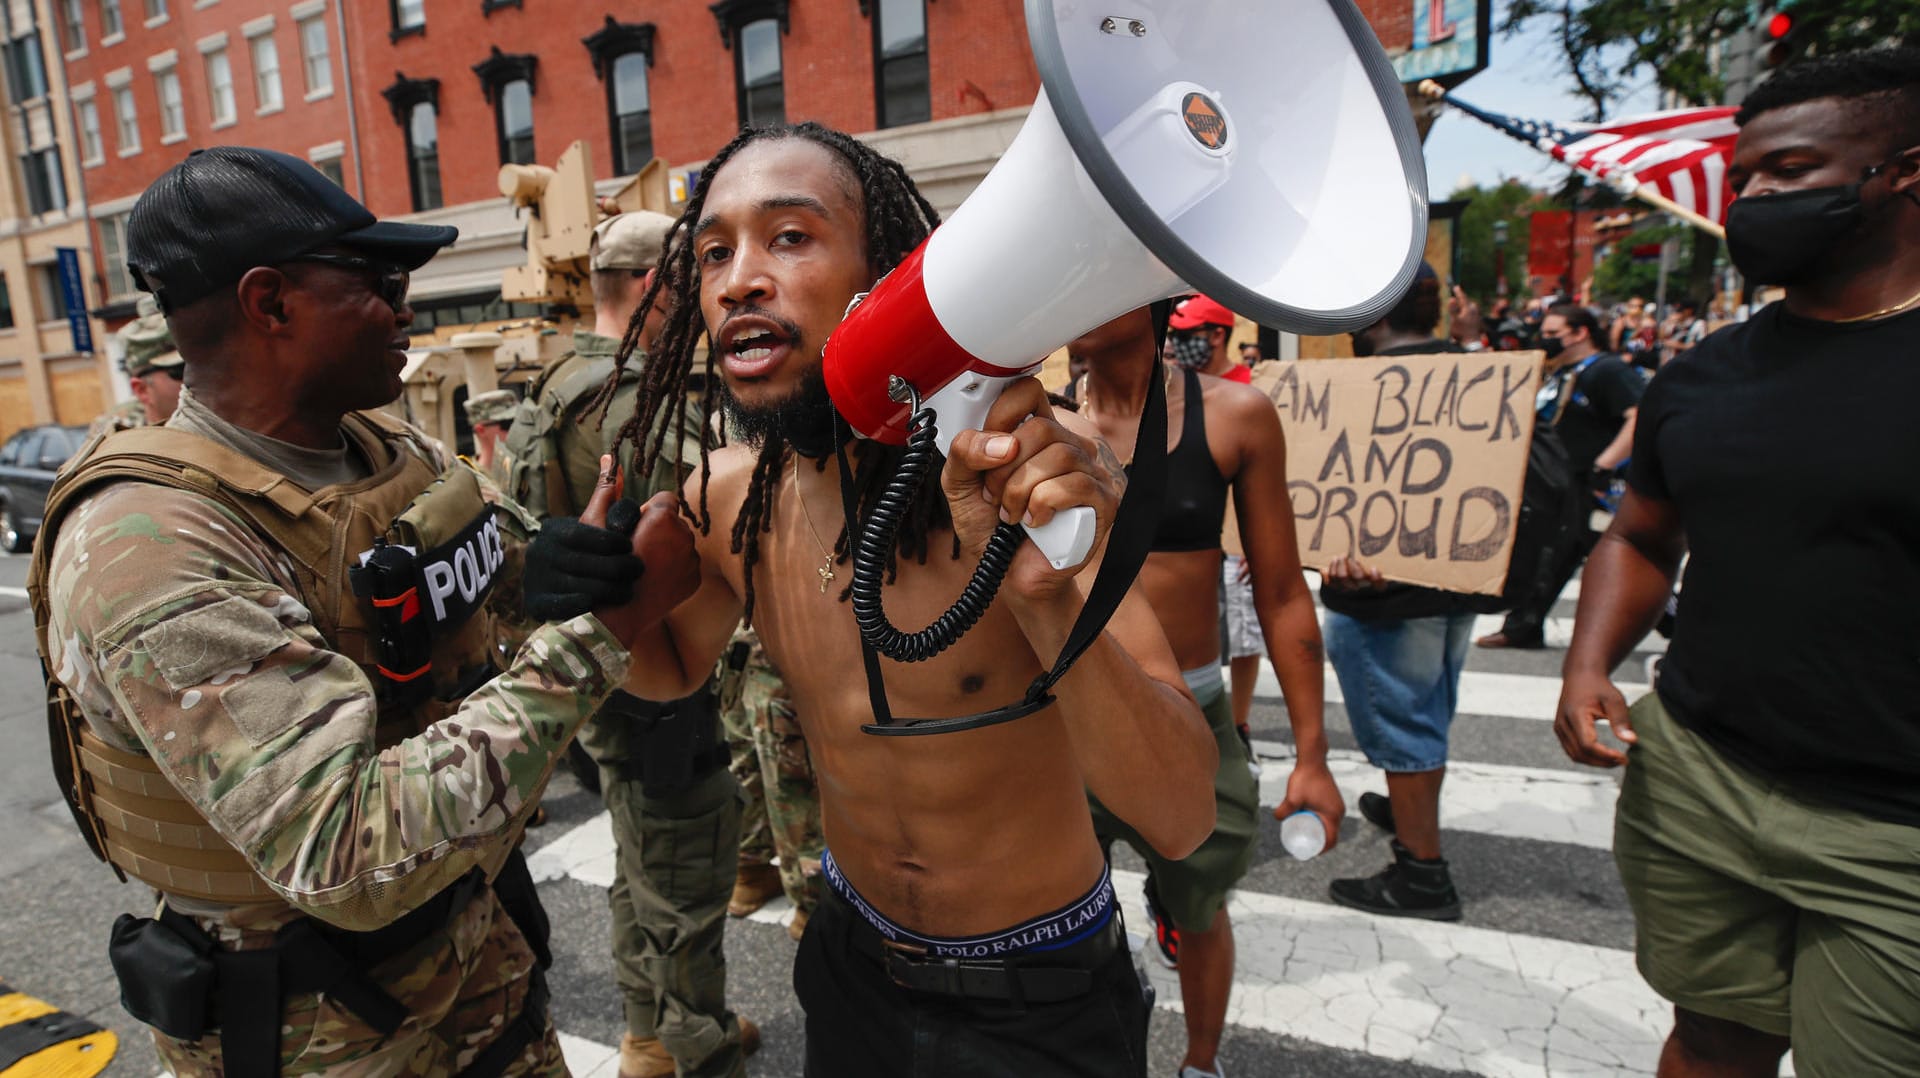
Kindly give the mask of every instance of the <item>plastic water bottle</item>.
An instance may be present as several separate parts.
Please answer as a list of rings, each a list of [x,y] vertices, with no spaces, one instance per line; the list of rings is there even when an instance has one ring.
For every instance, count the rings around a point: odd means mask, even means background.
[[[1326,835],[1324,825],[1318,814],[1310,810],[1300,810],[1286,817],[1281,824],[1282,844],[1289,854],[1297,860],[1304,861],[1311,859],[1323,851],[1326,845]]]

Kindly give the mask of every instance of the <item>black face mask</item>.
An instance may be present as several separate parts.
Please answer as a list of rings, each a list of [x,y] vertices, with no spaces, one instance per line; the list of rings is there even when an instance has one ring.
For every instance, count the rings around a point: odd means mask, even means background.
[[[1868,217],[1861,195],[1864,184],[1884,169],[1883,164],[1868,168],[1856,183],[1736,199],[1729,208],[1725,227],[1728,253],[1736,268],[1753,283],[1786,286],[1800,283],[1837,244],[1855,232]]]
[[[1176,334],[1171,337],[1172,352],[1175,362],[1183,368],[1196,371],[1204,369],[1212,359],[1212,348],[1208,333],[1204,332],[1189,334]]]
[[[1558,357],[1564,350],[1566,346],[1565,338],[1558,337],[1548,337],[1542,336],[1539,341],[1539,347],[1549,359]]]

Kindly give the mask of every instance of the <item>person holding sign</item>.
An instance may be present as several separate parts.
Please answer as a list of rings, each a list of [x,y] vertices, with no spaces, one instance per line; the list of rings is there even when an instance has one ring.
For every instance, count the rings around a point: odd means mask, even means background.
[[[1920,48],[1831,55],[1784,68],[1745,98],[1728,179],[1736,196],[1727,213],[1728,252],[1749,281],[1786,286],[1785,299],[1712,335],[1659,371],[1641,405],[1627,494],[1588,566],[1554,730],[1575,763],[1626,768],[1616,812],[1614,852],[1635,917],[1639,972],[1676,1010],[1658,1075],[1773,1076],[1789,1047],[1800,1076],[1920,1075],[1920,674],[1912,612],[1920,606],[1920,426],[1913,417],[1920,379]],[[1671,644],[1654,689],[1630,708],[1609,675],[1657,620],[1687,550],[1692,550]],[[1625,753],[1597,737],[1602,720],[1627,747]]]
[[[1234,965],[1234,943],[1225,897],[1250,866],[1257,835],[1258,787],[1235,726],[1221,672],[1219,599],[1225,514],[1229,492],[1235,505],[1256,608],[1287,703],[1297,754],[1279,815],[1305,810],[1319,815],[1328,848],[1335,844],[1346,806],[1328,768],[1323,724],[1323,653],[1310,590],[1302,573],[1287,485],[1285,440],[1276,409],[1261,391],[1159,361],[1152,308],[1142,308],[1113,320],[1069,344],[1069,353],[1089,364],[1079,406],[1118,455],[1131,462],[1151,379],[1164,379],[1168,414],[1167,502],[1139,581],[1174,650],[1189,689],[1201,704],[1220,752],[1215,780],[1217,826],[1200,849],[1180,860],[1164,857],[1094,798],[1096,831],[1105,843],[1121,837],[1143,855],[1150,865],[1149,899],[1162,949],[1177,960],[1188,1039],[1181,1078],[1215,1077]],[[1224,355],[1223,334],[1215,349]]]
[[[1389,794],[1364,793],[1357,803],[1364,818],[1392,834],[1393,863],[1375,876],[1333,880],[1330,897],[1342,905],[1384,915],[1455,921],[1461,916],[1459,899],[1440,848],[1439,795],[1445,773],[1448,739],[1476,612],[1485,605],[1485,598],[1390,581],[1357,556],[1336,559],[1322,576],[1327,655],[1340,682],[1354,736],[1371,763],[1385,771]],[[1425,355],[1463,351],[1457,344],[1432,338],[1441,314],[1440,281],[1430,266],[1422,265],[1407,296],[1376,323],[1352,334],[1355,355]]]

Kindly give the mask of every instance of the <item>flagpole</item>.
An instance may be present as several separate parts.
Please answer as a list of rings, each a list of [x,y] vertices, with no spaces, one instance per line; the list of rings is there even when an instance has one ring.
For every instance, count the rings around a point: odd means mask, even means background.
[[[1556,157],[1559,161],[1575,171],[1604,183],[1624,196],[1638,199],[1724,241],[1725,231],[1721,224],[1660,194],[1657,189],[1649,185],[1637,184],[1630,188],[1623,186],[1613,179]],[[1453,97],[1433,79],[1425,79],[1416,85],[1419,93],[1434,100],[1444,102],[1522,141],[1527,140],[1501,126],[1480,110]]]

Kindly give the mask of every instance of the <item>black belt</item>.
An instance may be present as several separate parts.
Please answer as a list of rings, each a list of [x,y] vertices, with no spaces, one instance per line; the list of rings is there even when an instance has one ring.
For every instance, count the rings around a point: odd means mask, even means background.
[[[896,985],[913,991],[971,999],[1013,1003],[1055,1003],[1083,997],[1093,989],[1096,970],[1126,945],[1124,927],[1116,910],[1105,925],[1083,940],[1049,951],[1021,952],[993,959],[966,959],[930,956],[922,945],[889,940],[829,889],[823,900],[839,904],[851,927],[850,938],[857,950],[879,963]]]

